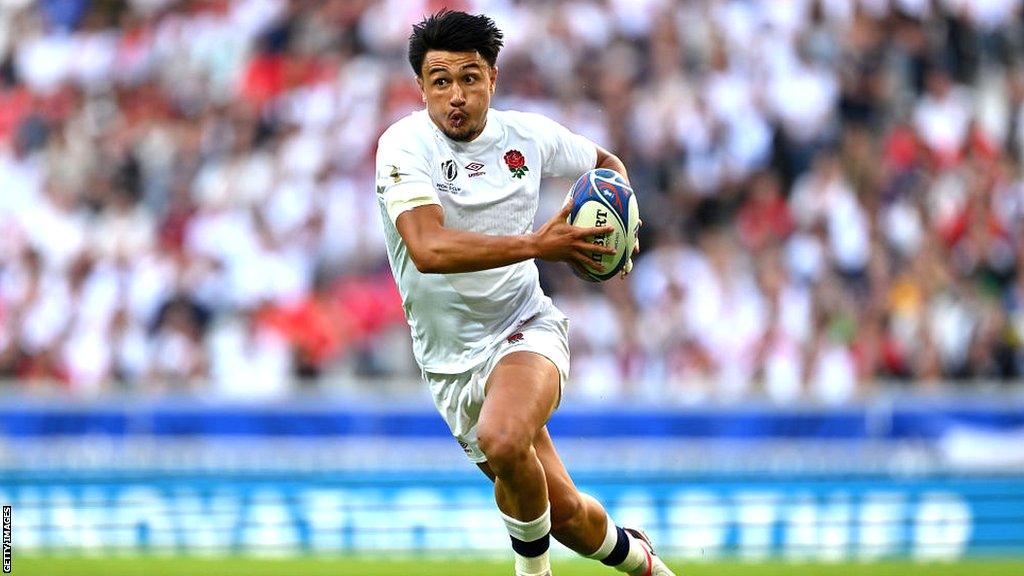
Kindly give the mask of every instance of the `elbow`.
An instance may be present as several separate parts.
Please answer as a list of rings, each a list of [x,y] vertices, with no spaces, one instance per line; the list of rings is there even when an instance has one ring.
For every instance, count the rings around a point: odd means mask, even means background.
[[[439,274],[445,271],[433,261],[413,260],[414,264],[419,272],[423,274]]]
[[[431,274],[444,273],[445,271],[442,260],[437,254],[429,250],[418,250],[416,251],[410,251],[410,258],[418,271],[423,274]]]
[[[607,152],[603,157],[599,158],[598,163],[597,163],[599,167],[609,168],[613,168],[623,165],[621,159],[613,153]]]

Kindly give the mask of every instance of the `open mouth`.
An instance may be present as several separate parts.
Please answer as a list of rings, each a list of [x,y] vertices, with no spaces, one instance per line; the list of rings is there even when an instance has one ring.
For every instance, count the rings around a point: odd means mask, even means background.
[[[449,121],[451,125],[455,128],[459,128],[463,126],[467,119],[467,117],[464,113],[456,112],[449,115]]]

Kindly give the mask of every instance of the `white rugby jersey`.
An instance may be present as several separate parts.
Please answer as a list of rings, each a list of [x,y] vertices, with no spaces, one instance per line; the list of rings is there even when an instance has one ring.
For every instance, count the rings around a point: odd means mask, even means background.
[[[394,223],[402,212],[422,205],[439,204],[443,209],[445,227],[493,235],[518,235],[532,231],[542,175],[576,178],[596,165],[596,147],[591,141],[538,114],[489,109],[484,131],[471,142],[455,142],[446,137],[424,111],[415,112],[391,125],[379,139],[376,160],[376,185],[391,267],[402,298],[406,317],[411,329],[415,357],[421,368],[428,372],[453,374],[468,371],[483,361],[482,355],[493,342],[508,337],[520,323],[540,311],[548,300],[540,288],[536,264],[530,260],[495,269],[467,273],[425,274],[418,272]]]

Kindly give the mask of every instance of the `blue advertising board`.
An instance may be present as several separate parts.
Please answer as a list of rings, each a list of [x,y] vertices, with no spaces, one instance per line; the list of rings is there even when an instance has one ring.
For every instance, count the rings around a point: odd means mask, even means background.
[[[760,408],[643,410],[558,410],[548,424],[552,434],[593,437],[758,439],[771,438],[839,440],[874,439],[937,439],[953,427],[970,426],[995,431],[1024,430],[1024,404],[989,404],[979,407],[953,405],[923,406],[913,403],[883,410],[870,406],[809,410],[800,409]],[[376,405],[357,409],[325,403],[309,406],[279,406],[272,408],[222,406],[200,407],[173,404],[100,406],[84,410],[79,406],[65,407],[46,405],[39,408],[0,404],[0,437],[19,438],[82,435],[171,437],[175,436],[282,437],[382,436],[400,438],[449,437],[449,431],[433,408],[402,411]]]
[[[436,551],[507,551],[507,537],[486,479],[463,461],[442,420],[432,410],[323,403],[244,407],[164,402],[80,406],[9,401],[0,405],[0,503],[13,504],[14,544],[23,549],[151,550],[184,553],[331,554],[389,550],[417,553]],[[578,486],[606,503],[618,523],[646,527],[665,554],[687,558],[770,557],[823,560],[898,557],[941,559],[990,555],[1024,556],[1024,449],[1018,440],[1024,421],[1020,401],[873,404],[830,409],[752,407],[582,411],[560,410],[548,425],[558,442],[596,442],[588,450],[566,451],[592,466],[572,466]],[[421,450],[424,441],[436,447],[407,462],[398,456]],[[353,457],[330,460],[342,445]]]
[[[488,482],[477,473],[378,473],[220,476],[145,474],[6,474],[0,482],[0,501],[14,505],[14,543],[21,549],[168,550],[180,553],[335,554],[387,550],[411,551],[504,551],[508,540],[494,507]],[[1024,554],[1024,479],[1015,476],[898,478],[879,476],[841,478],[797,476],[770,480],[738,476],[634,476],[582,475],[576,479],[581,489],[602,499],[620,524],[645,526],[666,555],[693,558],[715,558],[724,556],[823,559],[909,557],[924,559],[951,559],[967,556]]]

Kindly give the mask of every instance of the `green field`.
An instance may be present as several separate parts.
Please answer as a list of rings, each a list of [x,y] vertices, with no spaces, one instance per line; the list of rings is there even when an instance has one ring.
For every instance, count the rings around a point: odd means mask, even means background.
[[[407,559],[391,561],[364,559],[251,559],[221,558],[213,559],[151,558],[117,558],[107,559],[21,557],[15,556],[12,573],[21,576],[339,576],[511,576],[511,562],[472,560]],[[724,563],[670,563],[680,576],[1006,576],[1024,576],[1024,559],[930,564],[896,563],[861,564]],[[574,560],[555,562],[554,576],[611,576],[620,573],[592,562]]]

